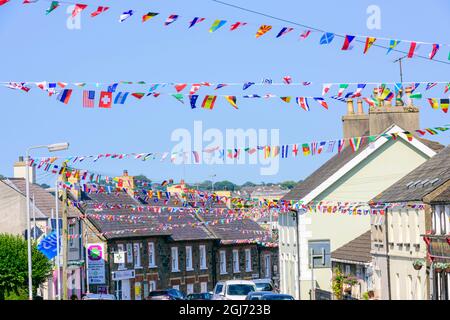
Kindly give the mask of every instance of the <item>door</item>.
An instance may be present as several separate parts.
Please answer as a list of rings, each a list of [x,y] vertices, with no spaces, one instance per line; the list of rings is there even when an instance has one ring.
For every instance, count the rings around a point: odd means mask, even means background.
[[[124,280],[121,280],[122,284],[122,295],[121,300],[131,300],[130,287],[130,280],[128,279]]]

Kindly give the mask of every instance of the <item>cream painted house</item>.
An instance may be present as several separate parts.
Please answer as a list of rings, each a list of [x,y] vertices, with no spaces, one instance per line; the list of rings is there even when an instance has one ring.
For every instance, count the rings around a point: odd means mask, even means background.
[[[450,245],[446,240],[450,233],[450,211],[443,209],[446,203],[450,203],[450,147],[446,147],[436,155],[375,197],[372,201],[382,203],[388,203],[392,206],[385,209],[383,221],[380,225],[378,247],[383,250],[373,249],[372,254],[377,256],[378,264],[374,266],[376,287],[375,296],[381,299],[408,300],[449,299],[450,275],[444,271],[436,273],[435,268],[437,262],[450,262]],[[426,264],[418,270],[414,268],[413,263],[417,260],[421,260]],[[423,235],[427,235],[428,244],[423,240]]]

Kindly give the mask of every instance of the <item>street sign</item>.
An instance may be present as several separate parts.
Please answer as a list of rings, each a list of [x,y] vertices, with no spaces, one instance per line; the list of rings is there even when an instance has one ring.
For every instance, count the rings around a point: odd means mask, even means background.
[[[105,260],[104,243],[93,243],[88,245],[87,249],[88,253],[87,255],[88,257],[88,264],[89,272],[88,270],[89,280],[89,284],[105,284],[106,280],[105,273]]]
[[[121,264],[125,263],[125,252],[121,251],[121,252],[114,253],[114,263],[117,264]]]

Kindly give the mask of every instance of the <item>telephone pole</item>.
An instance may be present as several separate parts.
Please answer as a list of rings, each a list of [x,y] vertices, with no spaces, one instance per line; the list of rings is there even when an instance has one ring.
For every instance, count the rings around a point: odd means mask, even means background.
[[[67,275],[68,253],[68,218],[67,195],[67,189],[63,187],[62,190],[62,232],[62,254],[63,258],[62,273],[63,300],[68,300],[67,287],[68,289],[67,282]],[[67,165],[65,161],[62,165],[61,181],[66,183],[67,179],[66,174],[66,169]]]

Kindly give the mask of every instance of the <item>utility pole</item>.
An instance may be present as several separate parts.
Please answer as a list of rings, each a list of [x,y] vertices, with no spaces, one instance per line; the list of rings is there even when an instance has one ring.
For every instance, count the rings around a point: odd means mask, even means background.
[[[63,257],[62,278],[63,300],[68,300],[67,287],[68,289],[67,282],[67,274],[68,252],[68,218],[67,195],[67,189],[63,187],[62,190],[62,200],[63,204],[62,217],[62,253]],[[66,182],[67,178],[65,172],[68,165],[64,162],[62,165],[63,170],[62,171],[61,178],[62,182]]]

